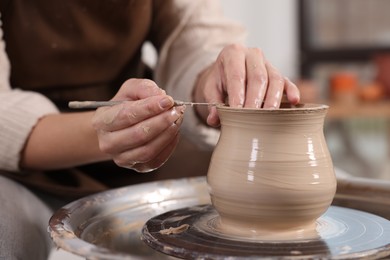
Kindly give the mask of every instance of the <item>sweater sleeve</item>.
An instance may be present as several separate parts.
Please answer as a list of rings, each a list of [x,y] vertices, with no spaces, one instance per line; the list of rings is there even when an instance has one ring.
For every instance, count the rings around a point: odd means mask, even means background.
[[[246,32],[240,25],[225,18],[222,13],[219,1],[215,0],[175,0],[174,4],[177,8],[174,13],[181,16],[179,20],[175,16],[174,20],[178,21],[164,42],[159,51],[159,58],[156,69],[155,76],[156,82],[161,86],[165,88],[168,94],[179,100],[188,101],[192,100],[193,87],[199,73],[209,65],[216,60],[217,56],[224,46],[233,43],[243,43],[245,40]],[[182,131],[185,135],[202,149],[210,149],[218,142],[219,132],[217,129],[209,127],[199,119],[192,107],[187,107],[182,127]],[[166,17],[167,22],[173,18]]]
[[[0,169],[17,172],[19,169],[19,163],[22,151],[31,131],[41,117],[48,114],[59,113],[54,104],[45,97],[37,93],[19,90],[20,89],[12,89],[10,85],[10,64],[5,49],[5,43],[3,39],[3,33],[0,28],[0,115]]]

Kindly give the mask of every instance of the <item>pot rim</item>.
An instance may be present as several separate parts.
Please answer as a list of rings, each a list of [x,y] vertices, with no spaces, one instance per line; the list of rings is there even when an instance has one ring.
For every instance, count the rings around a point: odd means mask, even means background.
[[[243,112],[247,112],[268,113],[279,113],[284,112],[282,113],[297,112],[306,112],[325,111],[329,109],[329,106],[325,104],[307,103],[302,103],[295,105],[290,105],[292,104],[286,102],[282,102],[281,107],[277,108],[235,108],[224,105],[220,105],[216,106],[218,111],[224,111],[239,112],[237,113]]]

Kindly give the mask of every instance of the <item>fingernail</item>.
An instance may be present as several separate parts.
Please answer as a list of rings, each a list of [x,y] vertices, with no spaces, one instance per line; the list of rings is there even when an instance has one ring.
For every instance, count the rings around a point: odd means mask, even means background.
[[[179,112],[182,114],[184,114],[185,110],[186,110],[186,106],[183,106],[179,108]]]
[[[168,97],[163,97],[165,98],[160,99],[159,103],[161,108],[165,109],[168,108],[172,107],[174,104],[174,102],[172,98]]]
[[[173,109],[171,111],[171,115],[177,117],[183,116],[185,108],[186,107],[173,107]]]
[[[181,116],[174,122],[175,125],[180,126],[182,123],[184,118],[185,117]]]

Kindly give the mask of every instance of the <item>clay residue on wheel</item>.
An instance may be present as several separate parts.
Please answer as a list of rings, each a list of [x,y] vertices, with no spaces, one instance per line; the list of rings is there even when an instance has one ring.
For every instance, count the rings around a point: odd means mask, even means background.
[[[166,235],[179,234],[187,230],[188,230],[189,226],[189,224],[183,224],[183,225],[176,227],[171,227],[167,229],[160,230],[159,233],[163,235]]]

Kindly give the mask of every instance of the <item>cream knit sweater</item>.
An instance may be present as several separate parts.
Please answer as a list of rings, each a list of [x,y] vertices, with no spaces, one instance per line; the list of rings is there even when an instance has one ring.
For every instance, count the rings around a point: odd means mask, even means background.
[[[191,100],[192,87],[199,72],[214,61],[222,48],[229,43],[244,43],[245,31],[238,25],[228,20],[222,15],[219,2],[215,0],[175,0],[176,4],[181,13],[181,21],[165,43],[159,55],[155,73],[155,79],[158,85],[165,88],[168,94],[179,100]],[[34,92],[24,91],[11,87],[9,79],[10,71],[10,64],[5,49],[5,43],[3,39],[3,33],[0,27],[0,155],[0,169],[17,172],[19,168],[20,155],[31,131],[40,119],[46,115],[59,112],[53,103],[44,96]],[[208,127],[199,121],[192,108],[187,108],[182,128],[182,132],[206,150],[216,143],[219,134],[217,130]]]

